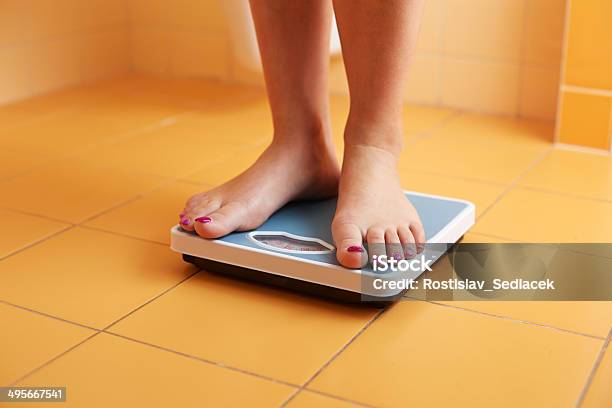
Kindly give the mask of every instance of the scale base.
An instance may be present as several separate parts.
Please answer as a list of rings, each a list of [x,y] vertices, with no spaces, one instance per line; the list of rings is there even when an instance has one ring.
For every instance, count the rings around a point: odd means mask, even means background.
[[[237,266],[225,263],[183,254],[183,260],[209,272],[258,283],[267,286],[271,285],[279,288],[286,289],[311,296],[320,297],[342,303],[359,304],[366,307],[379,308],[384,308],[392,304],[401,298],[406,291],[405,290],[392,296],[384,297],[375,297],[360,293],[315,283],[291,278],[285,276],[272,274],[252,269]]]

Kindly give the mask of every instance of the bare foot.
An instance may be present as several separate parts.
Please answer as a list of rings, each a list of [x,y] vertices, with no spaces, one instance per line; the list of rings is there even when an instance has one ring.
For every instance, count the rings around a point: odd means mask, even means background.
[[[396,168],[397,162],[396,154],[379,147],[363,144],[346,145],[339,189],[338,205],[332,225],[332,231],[337,251],[337,259],[344,266],[351,268],[360,268],[369,260],[363,245],[364,239],[368,244],[369,256],[386,254],[397,259],[409,258],[422,250],[422,245],[425,241],[424,231],[416,210],[403,194]]]
[[[282,142],[273,142],[252,166],[235,178],[212,190],[194,195],[187,202],[180,219],[182,228],[186,230],[194,230],[203,238],[218,238],[234,231],[244,231],[256,228],[266,221],[271,214],[290,201],[297,199],[323,198],[334,196],[337,192],[339,169],[332,144],[327,140],[323,141],[316,138],[301,138],[302,141],[293,139]]]

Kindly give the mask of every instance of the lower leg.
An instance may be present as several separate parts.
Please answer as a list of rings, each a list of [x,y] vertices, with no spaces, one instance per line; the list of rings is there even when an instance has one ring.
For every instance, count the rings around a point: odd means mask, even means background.
[[[333,0],[340,33],[351,99],[351,108],[345,131],[345,152],[339,191],[338,207],[332,228],[338,249],[337,253],[339,261],[347,267],[360,267],[366,258],[360,252],[363,239],[368,241],[371,256],[384,252],[395,257],[411,256],[416,253],[417,245],[425,240],[422,226],[415,210],[403,195],[396,168],[403,137],[402,128],[402,114],[404,83],[417,35],[423,0],[390,0],[382,2],[375,0]]]
[[[274,128],[273,141],[256,163],[239,176],[212,190],[194,195],[189,199],[181,216],[181,224],[185,230],[194,230],[204,238],[217,238],[233,231],[256,228],[281,206],[294,199],[324,197],[336,194],[339,172],[331,139],[328,112],[327,81],[329,38],[331,7],[328,0],[316,0],[305,2],[278,0],[251,0],[251,9],[255,23]]]

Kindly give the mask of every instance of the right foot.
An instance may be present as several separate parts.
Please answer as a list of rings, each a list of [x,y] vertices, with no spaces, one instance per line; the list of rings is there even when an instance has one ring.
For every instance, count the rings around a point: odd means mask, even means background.
[[[250,168],[235,178],[212,190],[194,195],[188,200],[180,217],[181,227],[186,230],[195,231],[204,238],[218,238],[235,231],[243,231],[255,229],[266,221],[275,211],[292,200],[326,198],[336,195],[338,186],[339,168],[331,142],[327,139],[320,143],[304,137],[304,142],[293,140],[281,142],[273,142]]]

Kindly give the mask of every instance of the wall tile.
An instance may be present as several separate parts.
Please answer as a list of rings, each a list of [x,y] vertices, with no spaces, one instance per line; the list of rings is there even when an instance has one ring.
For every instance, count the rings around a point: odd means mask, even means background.
[[[348,83],[347,81],[345,67],[341,56],[337,56],[332,58],[330,62],[329,75],[329,86],[332,93],[339,94],[348,94]]]
[[[29,51],[29,58],[31,61],[31,74],[32,88],[35,93],[42,93],[60,89],[81,82],[81,63],[80,59],[81,45],[81,41],[77,36],[72,37],[61,38],[35,44]]]
[[[411,65],[405,89],[405,98],[407,102],[433,105],[437,103],[439,98],[440,59],[438,56],[422,55],[415,56]]]
[[[608,97],[602,96],[563,92],[562,100],[561,115],[559,125],[559,141],[563,143],[585,146],[602,149],[610,149],[610,129],[612,110],[612,98]]]
[[[177,31],[172,34],[171,45],[171,74],[180,77],[194,77],[201,76],[218,78],[222,78],[226,76],[228,72],[229,47],[225,37],[206,34],[202,32],[194,31]]]
[[[170,3],[166,0],[127,0],[129,21],[132,27],[141,28],[144,26],[157,26],[168,23],[168,15],[170,12]]]
[[[564,25],[565,9],[565,4],[567,0],[527,0],[527,18],[525,24],[524,49],[524,63],[559,67],[561,58],[562,42]]]
[[[159,29],[151,29],[133,28],[130,32],[130,48],[132,67],[137,71],[149,74],[163,75],[169,73],[170,63],[170,32]]]
[[[81,68],[83,81],[91,81],[119,74],[125,72],[129,69],[130,60],[128,39],[128,31],[124,28],[120,27],[113,30],[98,32],[84,36],[82,46]]]
[[[514,64],[473,60],[464,60],[445,58],[442,60],[441,101],[443,105],[487,113],[513,115],[517,112],[519,81],[519,66]]]
[[[520,60],[525,1],[516,0],[447,0],[444,20],[443,51],[448,54],[456,56],[477,56],[516,61]]]
[[[3,0],[0,4],[0,46],[10,45],[24,40],[25,34],[23,28],[27,7],[24,1],[16,0]]]
[[[612,2],[608,0],[572,0],[570,6],[569,32],[567,50],[565,84],[612,90]]]
[[[521,69],[521,85],[519,107],[519,113],[521,116],[540,119],[554,120],[556,115],[559,86],[560,70],[559,66],[552,66],[552,68],[526,66]]]
[[[0,77],[0,105],[16,100],[22,99],[28,96],[32,91],[30,80],[30,71],[28,62],[28,49],[23,47],[8,47],[0,49]]]
[[[427,52],[435,52],[440,51],[441,44],[442,26],[445,4],[444,5],[445,0],[427,0],[425,3],[419,36],[416,48],[418,52],[426,51]]]
[[[176,0],[171,2],[167,1],[170,5],[169,8],[169,22],[174,25],[182,27],[218,33],[224,32],[226,25],[226,18],[222,11],[220,1],[218,0]]]

